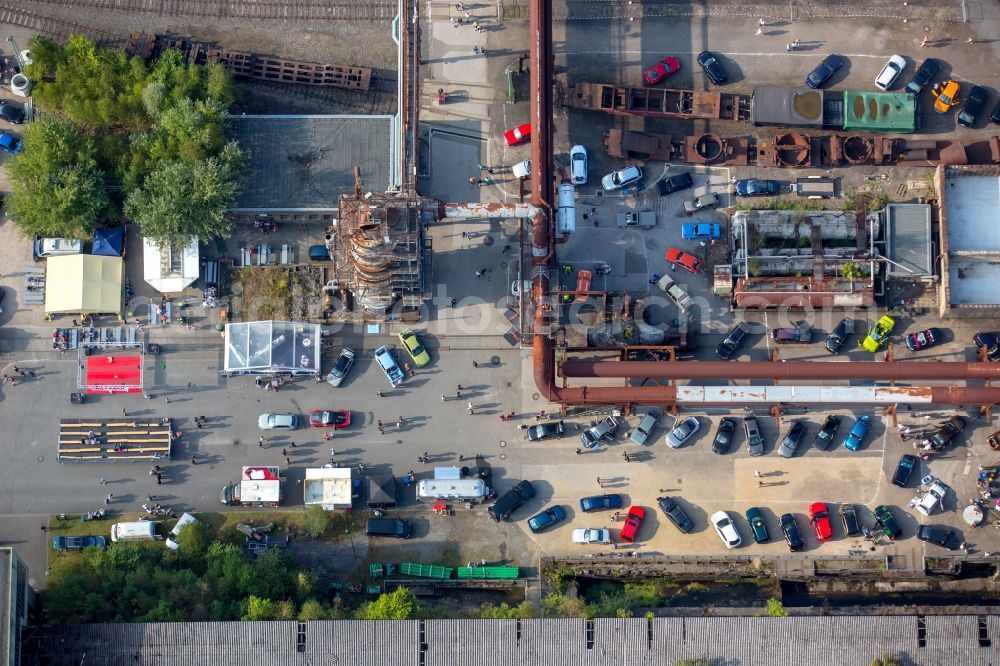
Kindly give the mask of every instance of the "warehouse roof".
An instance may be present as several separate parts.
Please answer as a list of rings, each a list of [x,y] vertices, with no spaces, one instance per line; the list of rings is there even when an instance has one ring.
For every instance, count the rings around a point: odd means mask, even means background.
[[[888,204],[886,208],[886,255],[890,262],[886,264],[886,274],[888,278],[907,279],[919,279],[933,275],[932,261],[933,257],[931,226],[931,206],[927,204]]]

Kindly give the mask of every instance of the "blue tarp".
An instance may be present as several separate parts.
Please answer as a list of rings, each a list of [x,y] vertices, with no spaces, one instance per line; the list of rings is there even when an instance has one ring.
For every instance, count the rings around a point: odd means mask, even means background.
[[[125,227],[115,227],[113,228],[102,228],[95,231],[92,247],[92,254],[104,256],[122,256],[125,233]]]

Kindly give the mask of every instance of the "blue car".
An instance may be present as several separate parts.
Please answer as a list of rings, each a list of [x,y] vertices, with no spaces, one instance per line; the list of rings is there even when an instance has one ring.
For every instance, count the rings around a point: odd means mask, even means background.
[[[830,54],[819,65],[806,76],[804,81],[806,85],[813,89],[819,89],[843,66],[844,62],[843,58],[836,54]]]
[[[580,501],[580,507],[582,512],[589,512],[601,510],[616,509],[622,508],[623,504],[623,499],[621,494],[608,494],[583,498]]]
[[[379,366],[385,374],[393,387],[400,385],[404,380],[404,374],[398,365],[391,351],[386,346],[382,346],[374,351],[375,358]]]
[[[866,415],[858,418],[851,430],[843,442],[843,446],[849,450],[856,451],[860,446],[863,440],[868,433],[870,426],[870,417]]]
[[[22,140],[6,132],[2,132],[0,135],[0,149],[11,154],[16,154],[22,151]]]
[[[780,190],[780,184],[777,180],[759,179],[742,179],[736,181],[734,185],[734,193],[738,196],[742,197],[765,196],[773,196],[778,194]]]
[[[565,520],[566,514],[562,506],[555,505],[528,519],[528,526],[533,533],[537,533],[547,529],[552,526]]]
[[[707,223],[691,223],[687,224],[682,224],[682,239],[711,239],[720,237],[721,233],[719,224]]]

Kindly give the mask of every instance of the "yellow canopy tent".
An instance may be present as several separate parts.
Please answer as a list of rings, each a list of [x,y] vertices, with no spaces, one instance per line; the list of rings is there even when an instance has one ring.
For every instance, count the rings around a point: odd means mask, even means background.
[[[45,291],[45,313],[119,313],[122,307],[123,269],[123,258],[115,257],[77,254],[62,256],[54,256],[47,259]]]

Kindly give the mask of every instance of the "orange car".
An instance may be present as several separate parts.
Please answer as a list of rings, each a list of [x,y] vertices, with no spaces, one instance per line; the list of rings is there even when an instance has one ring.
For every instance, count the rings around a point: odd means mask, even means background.
[[[575,297],[575,302],[585,302],[589,299],[587,292],[590,290],[592,277],[592,271],[585,269],[578,270],[577,289],[577,293]]]
[[[934,84],[932,88],[932,92],[935,97],[934,108],[938,113],[943,114],[948,112],[951,108],[959,103],[957,96],[960,89],[960,84],[952,79],[946,82]]]

